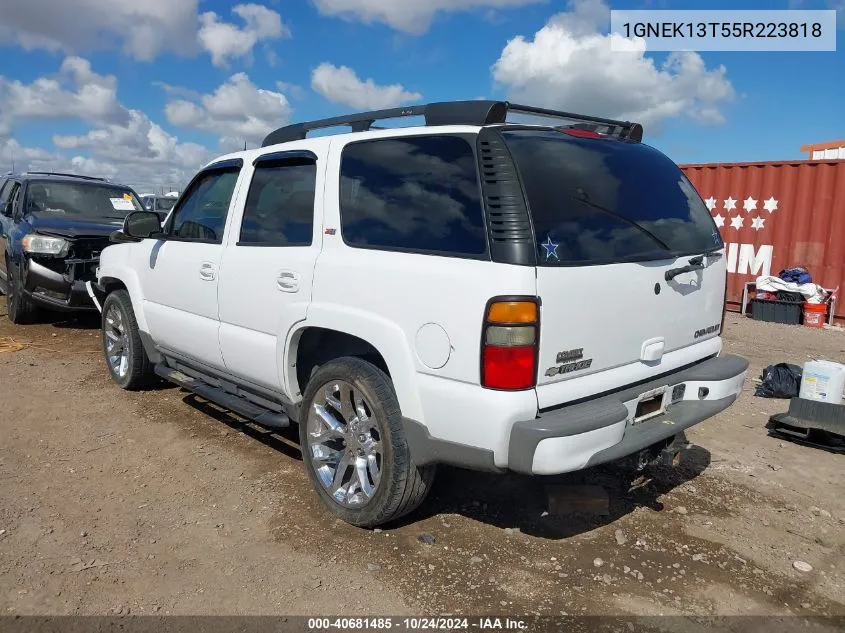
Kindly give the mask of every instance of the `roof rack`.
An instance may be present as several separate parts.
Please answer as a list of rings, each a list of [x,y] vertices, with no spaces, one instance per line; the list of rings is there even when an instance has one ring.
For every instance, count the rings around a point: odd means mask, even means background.
[[[57,176],[75,178],[86,180],[105,182],[110,182],[108,178],[88,176],[68,173],[44,171],[27,171],[26,175],[40,175]]]
[[[354,133],[374,129],[374,122],[388,119],[419,116],[425,117],[425,126],[460,125],[481,125],[504,124],[509,112],[538,116],[570,120],[578,123],[580,127],[586,124],[596,131],[606,127],[606,134],[638,142],[642,140],[643,128],[639,123],[635,123],[511,103],[504,101],[474,100],[468,101],[439,102],[420,105],[371,111],[294,124],[282,127],[268,134],[261,147],[305,139],[309,131],[349,125]]]

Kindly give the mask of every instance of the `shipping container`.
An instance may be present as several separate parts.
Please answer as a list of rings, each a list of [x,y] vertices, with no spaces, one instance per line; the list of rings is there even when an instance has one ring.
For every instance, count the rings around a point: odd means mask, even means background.
[[[682,169],[705,201],[725,241],[729,274],[728,293],[729,309],[739,310],[744,284],[762,275],[777,275],[783,269],[795,266],[805,267],[811,274],[815,283],[830,289],[839,288],[836,315],[838,325],[845,324],[845,217],[845,160],[827,161],[791,161],[747,163],[724,163],[681,165]]]

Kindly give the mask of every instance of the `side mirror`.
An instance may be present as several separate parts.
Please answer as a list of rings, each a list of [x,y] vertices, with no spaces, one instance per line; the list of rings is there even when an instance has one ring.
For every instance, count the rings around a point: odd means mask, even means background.
[[[161,234],[162,230],[161,221],[157,213],[147,211],[134,211],[125,216],[122,232],[128,237],[138,239],[146,239]]]

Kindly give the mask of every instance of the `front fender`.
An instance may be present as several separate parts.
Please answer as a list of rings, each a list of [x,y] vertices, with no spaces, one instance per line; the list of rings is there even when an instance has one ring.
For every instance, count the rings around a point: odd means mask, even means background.
[[[141,331],[148,334],[149,331],[144,311],[144,305],[142,288],[137,273],[128,263],[128,248],[133,245],[116,245],[107,246],[102,252],[98,272],[98,282],[101,287],[107,287],[111,284],[117,282],[125,286],[130,296],[136,320]]]
[[[306,320],[295,325],[285,340],[284,376],[286,393],[293,394],[297,392],[297,382],[295,362],[299,338],[306,328],[315,327],[342,332],[362,339],[377,349],[386,362],[403,415],[423,423],[424,416],[417,383],[417,376],[413,353],[402,329],[395,323],[378,314],[335,304],[312,303],[308,310],[308,316]]]

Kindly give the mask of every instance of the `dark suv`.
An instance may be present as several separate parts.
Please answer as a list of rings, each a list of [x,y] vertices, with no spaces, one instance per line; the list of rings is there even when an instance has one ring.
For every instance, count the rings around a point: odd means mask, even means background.
[[[112,183],[105,179],[41,171],[0,176],[0,290],[7,295],[7,309],[10,320],[15,323],[23,323],[30,319],[38,306],[60,311],[95,309],[84,283],[95,278],[100,252],[109,244],[109,236],[121,227],[125,216],[130,212],[144,209],[135,191],[128,187]]]

